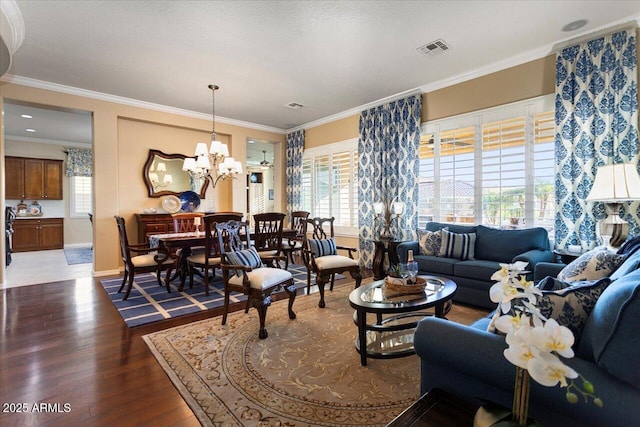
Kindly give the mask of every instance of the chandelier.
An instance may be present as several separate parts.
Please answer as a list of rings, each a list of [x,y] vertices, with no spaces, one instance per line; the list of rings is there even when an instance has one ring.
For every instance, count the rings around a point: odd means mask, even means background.
[[[210,146],[207,150],[207,144],[202,142],[196,144],[195,157],[185,157],[182,169],[190,174],[191,178],[195,180],[209,179],[214,189],[220,180],[234,179],[239,174],[243,173],[242,163],[237,161],[232,157],[230,157],[227,145],[217,139],[215,129],[215,92],[220,87],[212,84],[207,87],[212,90],[212,129]]]

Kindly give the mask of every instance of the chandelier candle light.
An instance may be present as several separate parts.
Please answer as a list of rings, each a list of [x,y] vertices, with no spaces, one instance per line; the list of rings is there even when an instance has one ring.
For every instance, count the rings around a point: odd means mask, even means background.
[[[383,226],[383,230],[380,234],[380,239],[393,240],[394,238],[390,231],[393,221],[397,221],[404,212],[405,206],[403,202],[396,201],[396,197],[391,201],[385,198],[384,202],[378,202],[373,204],[375,214],[376,214],[375,220],[381,222]]]
[[[212,91],[212,124],[211,143],[208,150],[206,143],[201,142],[196,144],[195,158],[191,157],[185,158],[182,169],[186,171],[196,180],[204,178],[209,179],[214,189],[219,180],[234,179],[236,175],[244,173],[241,162],[237,161],[232,157],[230,157],[227,145],[217,139],[215,129],[215,92],[220,87],[212,84],[208,86]]]

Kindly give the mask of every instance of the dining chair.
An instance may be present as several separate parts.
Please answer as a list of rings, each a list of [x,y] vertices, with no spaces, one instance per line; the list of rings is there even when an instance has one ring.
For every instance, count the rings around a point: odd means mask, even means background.
[[[282,252],[282,235],[284,219],[287,216],[283,213],[269,212],[271,213],[261,213],[253,215],[254,221],[254,229],[255,231],[253,235],[254,245],[260,257],[265,264],[272,266],[277,262],[283,258],[280,256]]]
[[[287,257],[285,264],[285,269],[288,269],[289,261],[294,264],[294,253],[298,252],[302,253],[304,239],[304,235],[306,231],[306,223],[303,221],[309,217],[310,213],[306,211],[293,211],[291,214],[289,224],[291,229],[294,230],[295,234],[287,239],[283,239],[282,244],[282,251]]]
[[[201,223],[204,213],[200,212],[184,212],[182,213],[175,213],[171,214],[173,220],[174,230],[175,233],[193,232],[200,228]],[[195,218],[200,218],[200,220],[196,221]],[[195,223],[199,221],[199,225]]]
[[[310,291],[311,281],[311,272],[315,273],[320,296],[319,307],[325,308],[324,291],[326,283],[330,280],[330,291],[334,288],[335,274],[347,272],[356,280],[355,289],[360,286],[362,278],[358,262],[352,258],[356,248],[336,245],[334,237],[334,217],[328,218],[315,218],[311,219],[304,219],[305,227],[303,250],[303,257],[307,270],[307,295]],[[337,250],[344,250],[348,251],[348,256],[338,255]],[[311,227],[310,239],[308,235],[308,227]],[[329,230],[325,229],[325,223]]]
[[[193,278],[197,268],[201,268],[203,272],[205,291],[205,295],[209,296],[209,270],[211,270],[211,276],[215,276],[215,270],[220,267],[221,258],[216,229],[215,224],[223,220],[220,215],[210,214],[212,215],[205,215],[202,220],[204,224],[205,240],[203,249],[186,257],[188,267],[189,279],[189,286],[193,289]]]
[[[258,312],[260,326],[258,335],[261,340],[269,337],[265,325],[267,309],[271,302],[271,293],[284,287],[289,297],[288,306],[288,314],[290,319],[296,318],[293,308],[296,293],[292,274],[286,270],[276,267],[264,267],[255,247],[251,246],[250,226],[247,222],[230,221],[216,224],[219,245],[223,261],[221,265],[224,284],[224,309],[222,319],[222,325],[226,324],[231,292],[239,292],[247,296],[246,314],[251,306],[255,307]]]
[[[124,219],[118,215],[114,216],[118,227],[121,255],[124,266],[124,277],[118,293],[122,292],[126,282],[127,288],[123,300],[127,300],[131,291],[135,274],[155,272],[157,277],[158,284],[162,287],[161,272],[166,270],[166,275],[170,276],[175,262],[166,249],[162,248],[152,248],[147,244],[129,244]],[[169,282],[167,279],[166,284],[167,291],[170,292]],[[132,252],[140,254],[132,257]]]

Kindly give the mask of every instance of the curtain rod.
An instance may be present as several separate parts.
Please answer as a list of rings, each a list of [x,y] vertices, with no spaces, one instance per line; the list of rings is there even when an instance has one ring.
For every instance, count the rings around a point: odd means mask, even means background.
[[[625,23],[606,28],[569,39],[555,44],[550,53],[554,54],[559,52],[566,48],[576,45],[621,31],[626,30],[636,30],[638,26],[638,21],[631,21]]]

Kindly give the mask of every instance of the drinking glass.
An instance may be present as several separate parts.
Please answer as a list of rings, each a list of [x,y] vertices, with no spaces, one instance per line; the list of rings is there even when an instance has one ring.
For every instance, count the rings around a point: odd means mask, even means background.
[[[399,266],[399,274],[406,284],[406,280],[410,273],[407,267],[407,264],[403,263],[400,263]]]
[[[416,283],[415,279],[418,273],[418,263],[415,261],[411,262],[406,263],[406,269],[408,273],[408,275],[410,279],[410,283]]]

